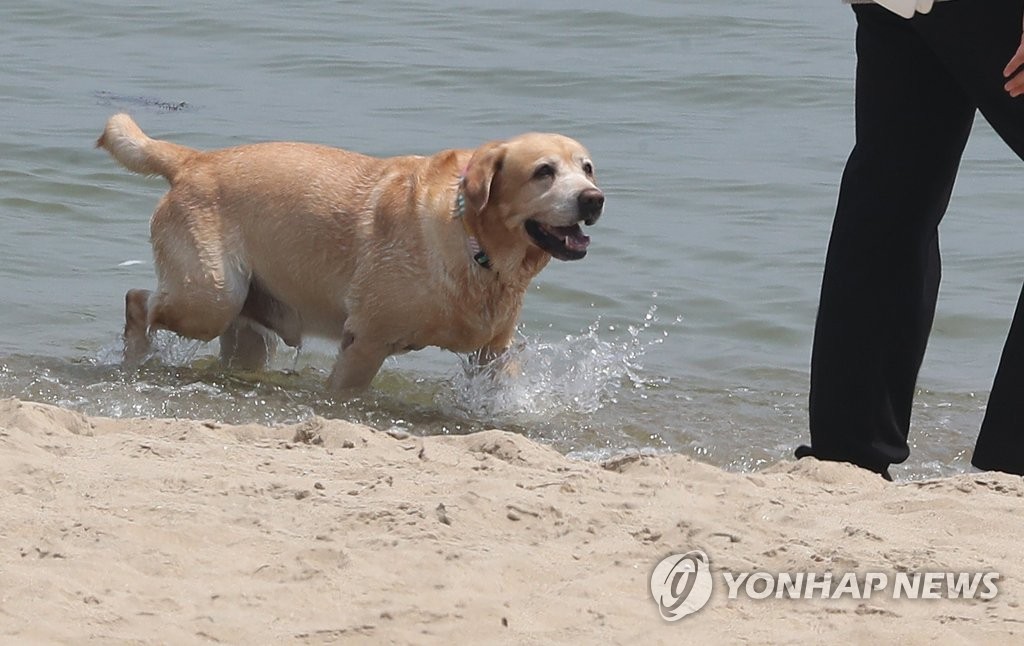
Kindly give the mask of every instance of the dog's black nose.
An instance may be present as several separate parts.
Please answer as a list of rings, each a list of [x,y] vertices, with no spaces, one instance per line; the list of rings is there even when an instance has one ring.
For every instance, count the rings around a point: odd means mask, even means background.
[[[589,188],[580,192],[578,196],[578,203],[579,217],[588,225],[594,224],[602,212],[604,201],[604,197],[603,192],[596,188]]]

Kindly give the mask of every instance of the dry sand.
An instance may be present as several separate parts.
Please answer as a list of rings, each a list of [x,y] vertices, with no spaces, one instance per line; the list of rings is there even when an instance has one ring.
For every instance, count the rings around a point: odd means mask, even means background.
[[[7,643],[582,643],[813,643],[840,638],[853,643],[1012,643],[1024,636],[1024,549],[1024,484],[1019,476],[980,474],[896,485],[852,467],[803,459],[751,475],[728,473],[681,456],[627,457],[603,465],[572,460],[520,436],[495,430],[461,437],[400,437],[344,422],[318,419],[289,427],[236,426],[194,421],[90,418],[51,406],[0,400],[0,641]],[[714,572],[850,572],[999,571],[999,594],[991,600],[810,599],[729,600],[719,577],[709,606],[677,622],[662,621],[648,588],[650,571],[663,556],[698,548],[710,554]]]

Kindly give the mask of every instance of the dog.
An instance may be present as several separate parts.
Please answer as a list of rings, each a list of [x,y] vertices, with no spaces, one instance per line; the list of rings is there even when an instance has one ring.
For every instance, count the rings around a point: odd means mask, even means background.
[[[388,356],[434,345],[458,353],[475,353],[481,363],[493,361],[511,345],[527,286],[552,258],[574,261],[585,257],[590,240],[579,224],[593,225],[603,212],[604,194],[596,185],[592,159],[581,143],[560,134],[531,133],[483,144],[475,149],[448,149],[430,156],[373,157],[346,150],[307,143],[269,142],[203,151],[148,137],[127,114],[112,115],[96,144],[133,173],[163,176],[171,184],[151,218],[151,237],[157,280],[156,291],[132,289],[125,296],[124,360],[127,365],[139,364],[150,352],[150,332],[162,328],[201,342],[219,337],[224,364],[254,371],[265,366],[280,340],[297,348],[305,337],[323,337],[341,344],[327,386],[337,395],[351,395],[367,388]]]

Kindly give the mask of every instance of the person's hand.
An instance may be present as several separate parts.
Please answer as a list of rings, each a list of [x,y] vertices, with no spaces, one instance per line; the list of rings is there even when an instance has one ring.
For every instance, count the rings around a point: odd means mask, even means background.
[[[1021,69],[1024,64],[1024,29],[1022,29],[1022,38],[1021,43],[1017,50],[1004,69],[1003,73],[1004,77],[1008,79],[1004,87],[1009,94],[1013,97],[1021,96],[1024,92],[1024,73]]]

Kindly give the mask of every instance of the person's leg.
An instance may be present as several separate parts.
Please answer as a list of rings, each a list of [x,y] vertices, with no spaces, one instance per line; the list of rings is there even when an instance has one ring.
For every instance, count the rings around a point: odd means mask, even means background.
[[[974,116],[974,106],[909,23],[875,5],[858,5],[856,112],[856,144],[844,171],[825,267],[811,361],[810,416],[811,447],[801,447],[796,455],[851,462],[886,475],[889,464],[905,461],[912,402],[918,373],[933,319],[939,279],[938,224],[945,211]]]
[[[927,40],[999,135],[1018,156],[1024,159],[1024,97],[1012,98],[1004,90],[1003,69],[1021,42],[1024,0],[987,0],[981,3],[962,0],[935,5],[933,12],[915,23],[923,37]],[[991,392],[972,462],[978,468],[1003,471],[1024,475],[1024,292],[1019,299]]]
[[[981,469],[1002,471],[1024,476],[1024,410],[1021,403],[1024,398],[1024,293],[1022,293],[1017,306],[989,398],[986,412],[971,461],[974,466]]]

